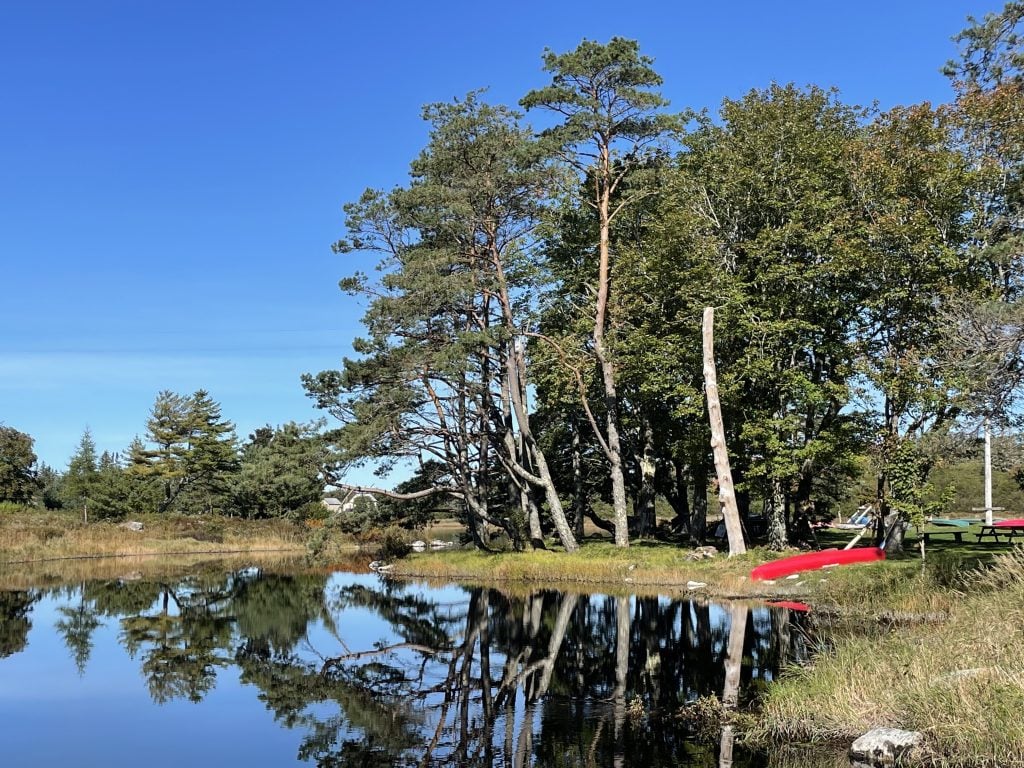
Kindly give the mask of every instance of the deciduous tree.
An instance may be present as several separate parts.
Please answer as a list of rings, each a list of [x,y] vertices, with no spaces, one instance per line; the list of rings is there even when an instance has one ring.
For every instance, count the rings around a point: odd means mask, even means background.
[[[37,458],[33,450],[34,442],[32,437],[13,428],[0,425],[0,501],[5,501],[26,504],[30,502],[38,486],[38,481],[35,469]]]

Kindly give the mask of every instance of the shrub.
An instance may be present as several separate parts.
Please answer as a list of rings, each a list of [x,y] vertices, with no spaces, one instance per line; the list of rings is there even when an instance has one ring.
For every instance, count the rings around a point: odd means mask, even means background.
[[[297,509],[294,514],[295,519],[309,523],[316,521],[322,525],[328,519],[330,512],[322,502],[318,501],[313,501],[305,504]]]
[[[378,554],[381,559],[388,560],[400,559],[406,557],[412,550],[410,543],[407,538],[407,534],[397,527],[390,527],[379,532],[377,539],[379,549]]]
[[[31,508],[23,504],[9,501],[0,501],[0,515],[11,514],[20,514],[30,512]]]

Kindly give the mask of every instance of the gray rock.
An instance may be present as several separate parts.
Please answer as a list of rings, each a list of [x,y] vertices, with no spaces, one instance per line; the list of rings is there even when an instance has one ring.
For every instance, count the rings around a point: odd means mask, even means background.
[[[144,523],[137,521],[129,521],[121,524],[120,527],[136,532],[141,532],[144,528]]]
[[[703,546],[695,549],[684,558],[690,561],[714,558],[718,552],[714,546]]]
[[[923,737],[922,733],[892,728],[875,728],[854,741],[849,754],[851,761],[877,766],[891,765],[908,752],[921,744]]]

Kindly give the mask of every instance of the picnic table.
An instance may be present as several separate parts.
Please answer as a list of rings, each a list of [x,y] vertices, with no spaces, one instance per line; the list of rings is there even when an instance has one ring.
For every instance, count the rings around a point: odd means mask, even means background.
[[[997,543],[1001,541],[1001,537],[1005,537],[1008,542],[1012,542],[1015,537],[1020,536],[1024,536],[1024,520],[1014,520],[1010,521],[1004,521],[990,525],[982,525],[980,532],[977,533],[977,540],[980,542],[987,538],[991,538]]]

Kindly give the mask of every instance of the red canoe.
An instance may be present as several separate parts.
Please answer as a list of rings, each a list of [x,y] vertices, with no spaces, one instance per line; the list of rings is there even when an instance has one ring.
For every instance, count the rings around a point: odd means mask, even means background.
[[[883,560],[885,556],[884,550],[877,547],[863,547],[849,550],[830,549],[791,556],[760,565],[751,571],[751,578],[755,580],[767,580],[780,578],[796,573],[837,565]]]
[[[1009,528],[1024,527],[1024,519],[1011,519],[1007,520],[1003,520],[994,523],[994,527],[1007,527]]]

